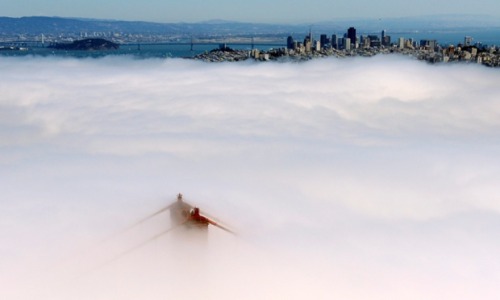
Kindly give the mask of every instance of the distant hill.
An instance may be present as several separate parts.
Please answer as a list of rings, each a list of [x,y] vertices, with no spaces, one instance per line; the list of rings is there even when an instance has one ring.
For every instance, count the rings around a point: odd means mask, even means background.
[[[162,23],[130,21],[87,19],[80,19],[53,17],[24,17],[18,18],[0,17],[0,34],[8,35],[15,34],[64,34],[84,32],[116,32],[134,34],[243,34],[263,34],[286,31],[291,25],[256,24],[225,21],[219,20],[215,21],[195,23]]]
[[[177,26],[174,24],[163,24],[147,22],[135,22],[107,20],[83,19],[78,19],[54,17],[24,17],[18,18],[0,17],[0,33],[5,34],[31,34],[54,33],[67,33],[90,32],[108,32],[147,33],[159,33],[167,31],[174,31],[179,30],[182,26]]]
[[[110,41],[104,39],[96,38],[89,38],[91,39],[86,39],[75,41],[71,43],[57,43],[48,47],[60,50],[78,50],[82,51],[111,50],[115,50],[119,48],[119,45]]]
[[[438,15],[430,16],[399,18],[373,19],[339,19],[308,24],[275,24],[247,23],[219,20],[215,20],[196,23],[162,23],[129,21],[51,17],[24,17],[18,18],[0,17],[0,35],[31,34],[73,34],[83,32],[111,32],[135,34],[200,35],[247,35],[303,33],[307,32],[312,25],[314,32],[323,32],[327,33],[338,32],[344,32],[348,27],[353,26],[357,28],[359,32],[377,31],[384,29],[395,31],[416,30],[453,30],[487,28],[500,28],[500,19],[489,16],[479,15]]]

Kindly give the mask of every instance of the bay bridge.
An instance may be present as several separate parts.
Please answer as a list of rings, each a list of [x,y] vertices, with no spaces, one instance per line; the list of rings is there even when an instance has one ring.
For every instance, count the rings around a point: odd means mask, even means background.
[[[260,46],[273,47],[283,47],[287,44],[274,41],[265,42],[265,41],[254,42],[252,38],[252,41],[245,41],[237,40],[239,41],[231,40],[227,41],[223,40],[217,41],[195,41],[195,40],[180,42],[176,41],[172,42],[165,41],[161,42],[131,42],[119,43],[120,47],[136,48],[140,50],[142,46],[189,46],[191,50],[194,50],[196,46],[209,46],[211,45],[217,47],[222,44],[229,47],[234,46],[247,46],[253,49]],[[0,47],[13,47],[36,48],[46,48],[56,43],[54,42],[44,42],[37,40],[24,40],[20,41],[0,41]]]

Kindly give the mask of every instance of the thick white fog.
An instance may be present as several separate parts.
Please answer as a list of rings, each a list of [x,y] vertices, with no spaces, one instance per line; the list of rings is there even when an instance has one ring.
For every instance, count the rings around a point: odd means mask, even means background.
[[[0,299],[8,299],[332,299],[497,299],[500,279],[500,155],[500,72],[476,65],[431,65],[395,55],[370,58],[348,59],[320,59],[302,63],[233,63],[212,64],[178,59],[163,60],[110,57],[100,59],[0,58]],[[197,240],[179,229],[120,257],[121,253],[169,227],[169,214],[163,214],[105,242],[101,241],[173,201],[180,191],[192,203],[238,232],[237,237],[212,227],[206,239]]]

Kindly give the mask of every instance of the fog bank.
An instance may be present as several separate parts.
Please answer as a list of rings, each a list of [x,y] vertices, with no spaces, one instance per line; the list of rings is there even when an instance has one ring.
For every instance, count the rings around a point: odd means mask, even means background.
[[[100,59],[0,58],[0,189],[0,280],[6,283],[0,294],[2,299],[196,299],[202,296],[208,299],[444,299],[494,299],[499,273],[499,186],[500,72],[475,65],[431,65],[394,55],[352,59],[320,59],[302,63],[262,63],[212,64],[176,59],[163,60],[108,57]],[[212,227],[206,241],[185,240],[182,234],[168,234],[110,263],[110,259],[170,226],[166,213],[108,242],[98,242],[173,201],[180,191],[191,203],[228,224],[239,233],[236,237]]]

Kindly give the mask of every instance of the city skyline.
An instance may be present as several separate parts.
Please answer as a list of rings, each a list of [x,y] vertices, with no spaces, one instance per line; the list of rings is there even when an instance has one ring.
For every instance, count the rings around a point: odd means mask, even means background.
[[[260,1],[235,3],[226,0],[216,1],[209,1],[191,0],[180,3],[169,3],[157,1],[150,2],[146,6],[142,2],[130,0],[125,2],[113,0],[104,3],[96,1],[84,1],[52,0],[36,1],[30,0],[19,2],[0,0],[2,8],[2,16],[11,17],[34,16],[51,16],[85,18],[112,19],[159,22],[199,22],[211,20],[226,20],[243,22],[274,23],[288,23],[326,21],[334,19],[363,18],[378,18],[405,17],[447,14],[473,14],[500,17],[500,3],[495,0],[483,0],[474,2],[466,1],[459,1],[442,3],[428,0],[424,0],[417,2],[408,2],[389,0],[376,4],[363,0],[330,2],[322,0],[315,0],[304,3],[293,3],[281,1],[268,2]]]

